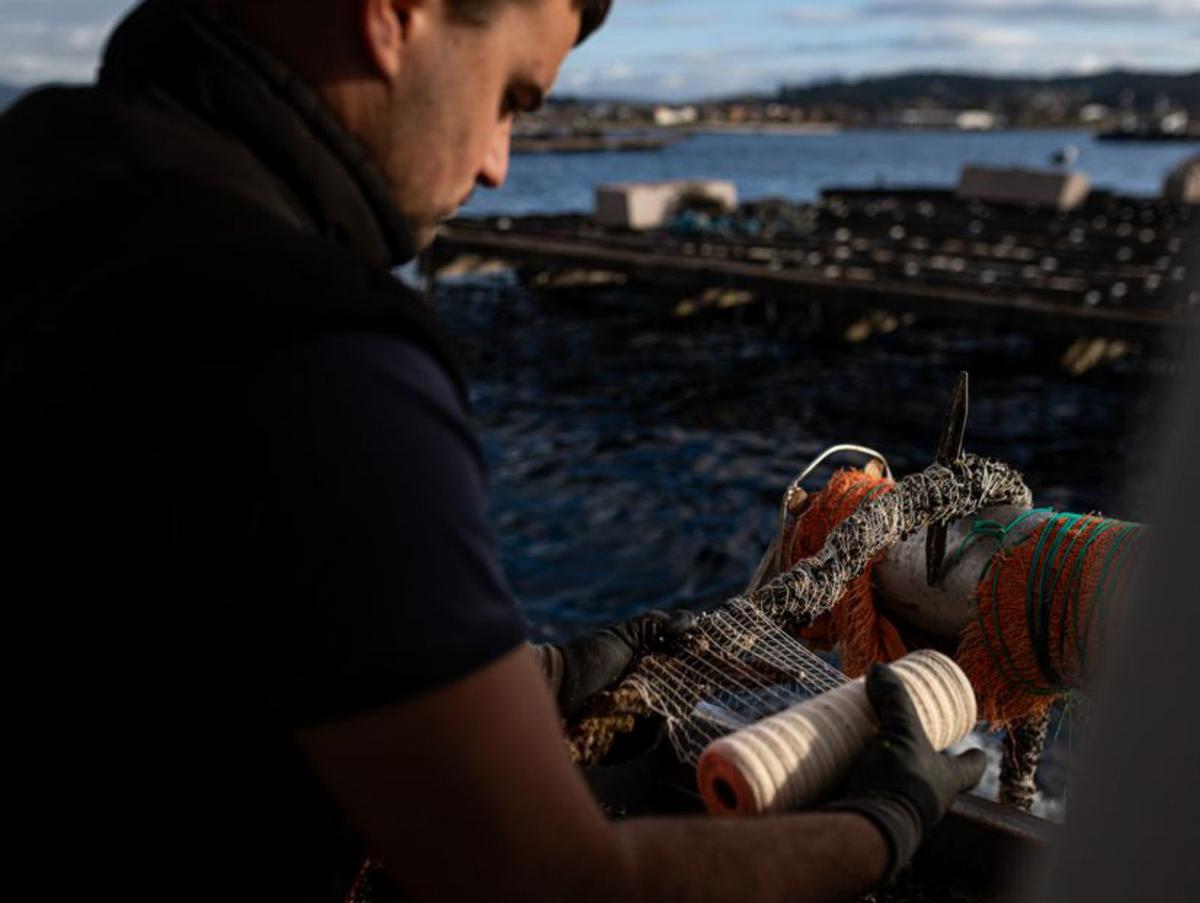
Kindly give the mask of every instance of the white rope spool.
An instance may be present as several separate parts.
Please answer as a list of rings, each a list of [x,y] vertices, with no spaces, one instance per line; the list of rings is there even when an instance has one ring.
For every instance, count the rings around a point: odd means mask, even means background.
[[[710,813],[717,815],[747,815],[787,811],[820,802],[838,787],[879,726],[861,677],[710,743],[701,756],[697,769],[699,786]],[[943,750],[965,737],[977,721],[974,691],[962,670],[950,658],[931,650],[918,650],[891,665],[906,689],[933,748]]]

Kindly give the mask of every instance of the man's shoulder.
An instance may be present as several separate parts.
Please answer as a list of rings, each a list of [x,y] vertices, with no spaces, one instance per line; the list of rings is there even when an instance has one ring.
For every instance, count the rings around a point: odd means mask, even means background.
[[[479,454],[466,405],[444,366],[427,346],[402,335],[379,331],[349,330],[306,337],[272,350],[257,363],[253,379],[255,390],[263,396],[258,405],[264,409],[295,402],[310,410],[316,405],[351,413],[364,423],[407,418],[420,408],[423,418],[434,418],[442,424],[441,432],[454,432],[475,454]]]
[[[150,242],[99,272],[95,284],[85,285],[78,309],[92,309],[125,336],[140,334],[181,363],[223,361],[268,355],[278,348],[304,348],[308,354],[322,354],[328,363],[347,356],[339,353],[351,343],[382,367],[386,361],[394,374],[429,384],[452,385],[461,405],[467,393],[456,350],[424,298],[385,270],[332,243],[272,222],[248,218],[225,229],[193,231]]]

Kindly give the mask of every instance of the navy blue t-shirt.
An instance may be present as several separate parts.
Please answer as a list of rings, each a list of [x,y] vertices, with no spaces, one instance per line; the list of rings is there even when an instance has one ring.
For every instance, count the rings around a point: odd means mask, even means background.
[[[308,900],[332,899],[346,890],[363,850],[290,741],[291,731],[399,703],[485,666],[525,641],[525,625],[499,567],[487,512],[484,462],[462,401],[442,369],[426,351],[401,338],[355,333],[307,339],[259,357],[209,412],[190,412],[191,427],[162,465],[159,478],[174,520],[174,547],[180,557],[186,659],[201,663],[204,685],[195,689],[188,718],[212,727],[211,748],[188,749],[186,756],[204,759],[221,778],[185,807],[208,809],[212,794],[228,794],[242,837],[226,835],[213,851],[218,856],[259,848],[287,857],[277,868]]]
[[[403,700],[457,678],[492,661],[525,640],[524,623],[500,569],[487,513],[485,463],[462,402],[439,365],[425,352],[402,338],[356,333],[310,339],[271,353],[248,377],[243,400],[233,410],[218,412],[203,426],[197,442],[179,450],[179,548],[201,579],[202,593],[218,592],[213,582],[242,581],[236,636],[259,668],[266,699],[292,727],[312,725]],[[203,469],[204,479],[188,480]]]

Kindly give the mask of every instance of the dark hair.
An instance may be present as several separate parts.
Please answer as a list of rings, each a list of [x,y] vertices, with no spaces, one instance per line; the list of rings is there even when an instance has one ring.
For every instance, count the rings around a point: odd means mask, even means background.
[[[482,25],[486,24],[498,6],[505,2],[520,2],[520,0],[448,0],[450,13],[461,21]],[[580,44],[603,24],[611,8],[612,0],[572,0],[573,7],[579,11],[581,16],[581,27],[574,46]]]
[[[612,0],[574,0],[573,5],[581,11],[581,28],[575,46],[580,44],[603,24],[611,8]]]

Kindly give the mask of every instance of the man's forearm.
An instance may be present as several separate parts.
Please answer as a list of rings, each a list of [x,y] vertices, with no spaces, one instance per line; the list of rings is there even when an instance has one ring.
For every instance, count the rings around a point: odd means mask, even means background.
[[[745,901],[803,900],[808,901],[850,900],[880,883],[888,863],[888,850],[881,833],[864,817],[850,813],[808,813],[770,817],[737,819],[689,818],[632,819],[617,824],[630,886],[636,900]]]

